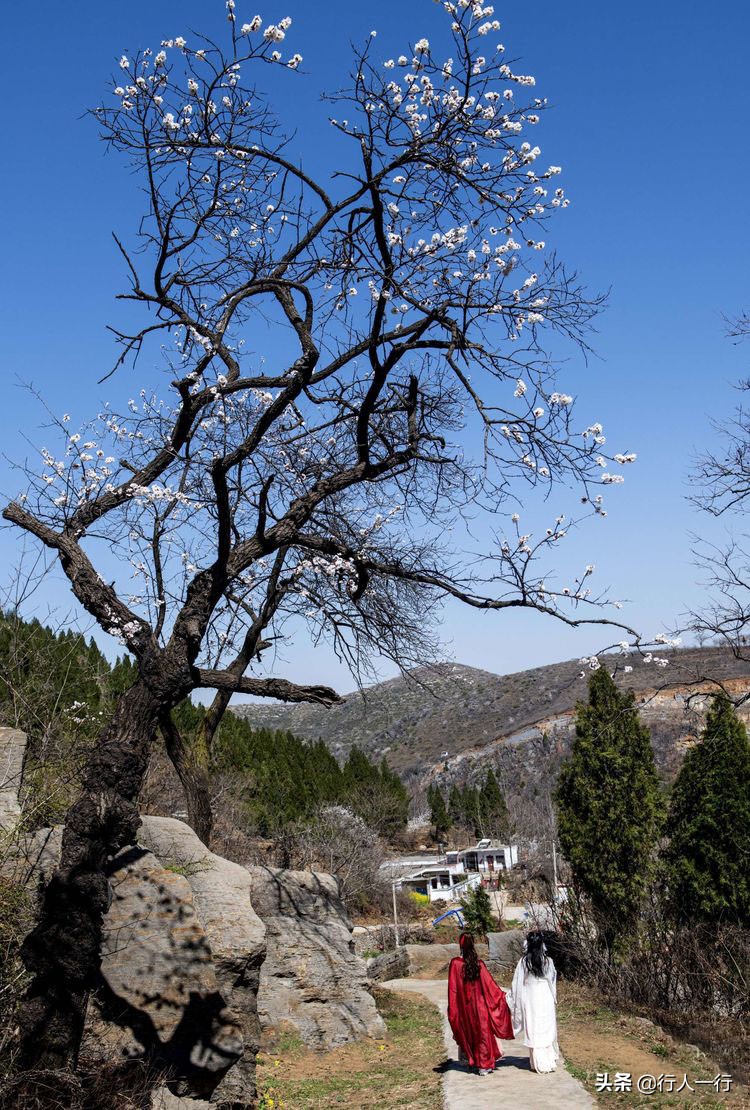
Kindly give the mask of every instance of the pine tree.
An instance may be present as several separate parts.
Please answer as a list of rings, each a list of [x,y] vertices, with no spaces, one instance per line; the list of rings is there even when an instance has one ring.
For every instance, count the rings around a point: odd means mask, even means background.
[[[489,895],[481,884],[469,890],[460,901],[461,908],[464,921],[464,929],[476,939],[484,937],[495,928],[496,923],[491,911],[491,903]]]
[[[662,803],[649,732],[640,721],[632,693],[621,693],[606,670],[601,667],[589,679],[589,702],[577,705],[576,732],[570,757],[561,769],[556,792],[559,840],[571,869],[575,886],[588,898],[600,936],[610,953],[617,940],[627,935],[635,923],[660,826]]]
[[[430,807],[430,822],[434,829],[435,838],[439,841],[445,839],[452,823],[446,807],[444,798],[440,789],[437,785],[431,786],[428,790],[428,800]]]
[[[665,853],[671,900],[676,918],[687,923],[726,920],[750,927],[750,744],[744,724],[738,718],[728,697],[722,693],[713,700],[700,742],[688,751],[673,787],[666,829],[670,841]]]
[[[480,836],[482,831],[480,817],[479,795],[477,790],[466,784],[461,792],[461,824],[467,828],[471,829],[475,836]]]
[[[385,836],[392,838],[405,829],[408,819],[410,796],[399,775],[389,767],[385,756],[381,760],[380,770],[381,804],[377,822],[371,822],[371,826]]]
[[[463,819],[462,796],[457,786],[454,783],[450,788],[448,800],[448,815],[453,826],[463,825]]]
[[[503,840],[509,836],[509,817],[506,803],[494,773],[491,769],[487,773],[486,779],[480,793],[479,802],[480,819],[483,835]]]

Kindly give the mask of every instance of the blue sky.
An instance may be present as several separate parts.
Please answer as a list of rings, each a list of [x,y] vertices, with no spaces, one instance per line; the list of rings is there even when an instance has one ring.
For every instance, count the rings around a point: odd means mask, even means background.
[[[734,401],[733,382],[749,373],[750,351],[725,338],[721,316],[748,307],[749,180],[747,45],[750,40],[750,6],[737,1],[710,6],[693,2],[564,5],[541,0],[534,5],[495,6],[509,57],[521,59],[555,109],[544,117],[538,136],[546,161],[562,165],[571,207],[554,222],[548,238],[594,289],[612,290],[594,342],[598,356],[586,365],[574,354],[565,372],[585,414],[604,423],[610,446],[639,453],[625,485],[610,492],[608,519],[594,521],[570,546],[569,558],[596,563],[598,580],[630,603],[621,615],[647,634],[673,627],[684,608],[701,600],[690,555],[689,533],[707,526],[685,501],[691,454],[711,440],[710,417],[728,413]],[[110,233],[131,234],[140,208],[134,180],[116,158],[107,156],[83,111],[101,101],[120,54],[196,28],[222,31],[223,0],[132,0],[127,6],[82,0],[64,9],[42,0],[34,5],[7,5],[2,16],[6,97],[4,173],[0,179],[2,211],[2,375],[7,387],[0,422],[4,456],[17,460],[42,439],[40,406],[15,383],[32,382],[52,409],[93,414],[99,400],[141,388],[149,367],[100,388],[96,380],[112,365],[114,349],[104,326],[117,317],[114,299],[123,275]],[[386,57],[435,29],[443,17],[431,0],[309,3],[297,0],[251,10],[238,1],[239,19],[294,17],[288,46],[303,53],[305,74],[286,83],[289,105],[312,163],[323,164],[330,139],[317,92],[346,78],[350,42],[378,29],[378,48]],[[586,653],[601,645],[601,632],[571,632],[534,614],[478,615],[447,607],[444,631],[452,658],[501,673]],[[283,673],[298,679],[352,684],[330,658],[301,644],[288,649]],[[7,566],[19,539],[6,529],[0,532],[0,553]],[[0,464],[0,492],[12,494],[16,481],[5,462]]]

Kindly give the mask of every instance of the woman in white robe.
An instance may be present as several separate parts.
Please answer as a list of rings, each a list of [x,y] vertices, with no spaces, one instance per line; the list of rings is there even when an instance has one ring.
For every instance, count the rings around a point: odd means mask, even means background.
[[[526,951],[516,966],[511,991],[507,999],[510,1007],[515,1037],[523,1040],[528,1048],[531,1068],[536,1072],[544,1073],[556,1070],[559,1051],[557,1040],[556,1007],[556,971],[553,960],[547,955],[542,933],[533,932],[528,935],[525,947]]]

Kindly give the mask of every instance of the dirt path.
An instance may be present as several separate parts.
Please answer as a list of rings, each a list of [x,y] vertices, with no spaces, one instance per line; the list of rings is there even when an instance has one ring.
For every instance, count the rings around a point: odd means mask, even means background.
[[[502,1063],[491,1076],[479,1076],[458,1064],[457,1049],[447,1021],[447,983],[446,979],[434,980],[395,979],[381,984],[385,988],[422,994],[439,1008],[443,1016],[445,1045],[449,1059],[443,1075],[443,1090],[447,1110],[497,1110],[498,1106],[522,1107],[526,1110],[588,1110],[596,1105],[581,1084],[566,1071],[561,1060],[557,1072],[547,1075],[539,1075],[531,1071],[528,1061],[528,1049],[517,1041],[502,1042],[503,1056]]]

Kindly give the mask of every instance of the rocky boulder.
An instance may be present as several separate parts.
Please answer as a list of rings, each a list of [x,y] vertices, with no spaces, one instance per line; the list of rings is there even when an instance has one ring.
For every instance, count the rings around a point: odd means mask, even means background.
[[[17,822],[21,814],[19,799],[26,742],[26,735],[18,730],[0,726],[0,830],[9,831]]]
[[[526,932],[522,929],[510,929],[503,932],[490,933],[488,937],[489,945],[489,959],[497,964],[510,969],[514,968],[523,953],[523,945]]]
[[[196,916],[204,932],[218,989],[239,1032],[245,1048],[212,1096],[212,1101],[252,1101],[255,1088],[255,1061],[260,1039],[258,1008],[259,977],[266,950],[265,929],[251,898],[253,884],[246,868],[209,852],[190,827],[172,818],[143,816],[138,840],[165,865],[183,876],[190,889]]]
[[[366,1036],[377,1037],[384,1035],[384,1023],[367,988],[366,962],[354,952],[351,923],[339,896],[337,882],[329,875],[252,866],[247,869],[251,878],[253,906],[266,926],[267,955],[261,969],[258,999],[258,1012],[262,1029],[270,1035],[285,1028],[293,1028],[309,1047],[328,1049]]]
[[[392,979],[408,977],[410,970],[410,962],[409,955],[405,947],[401,947],[366,960],[366,968],[368,979],[372,982],[379,982]]]
[[[193,1107],[192,1095],[231,1107],[252,1105],[255,1098],[255,1059],[260,1039],[256,999],[260,966],[265,954],[265,930],[250,901],[251,878],[245,869],[209,852],[190,827],[169,818],[144,817],[137,845],[124,849],[112,862],[110,870],[111,903],[103,923],[101,988],[90,999],[83,1048],[93,1059],[141,1058],[172,1073],[168,1088],[154,1094],[159,1106]],[[41,890],[59,863],[63,829],[58,827],[10,837],[0,871],[6,878]]]
[[[143,847],[131,847],[115,856],[110,877],[112,901],[104,922],[101,971],[103,983],[90,1002],[84,1050],[90,1056],[110,1061],[117,1056],[146,1058],[157,1067],[165,1067],[176,1077],[172,1085],[176,1093],[210,1095],[216,1090],[228,1069],[242,1058],[244,1046],[241,1026],[220,992],[207,935],[197,913],[188,878],[168,868]]]

